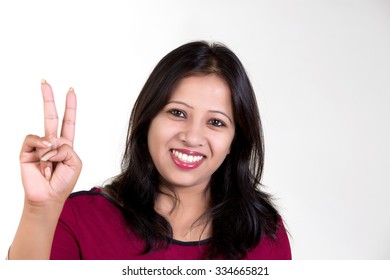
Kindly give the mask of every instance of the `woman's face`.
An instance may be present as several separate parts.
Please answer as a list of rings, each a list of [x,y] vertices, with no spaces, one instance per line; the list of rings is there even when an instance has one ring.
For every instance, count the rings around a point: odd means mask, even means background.
[[[235,132],[235,128],[230,90],[225,81],[215,75],[193,76],[182,79],[174,89],[168,102],[152,121],[148,133],[148,147],[153,161],[164,182],[171,187],[198,187],[202,189],[207,186],[212,175],[222,163],[229,152]]]

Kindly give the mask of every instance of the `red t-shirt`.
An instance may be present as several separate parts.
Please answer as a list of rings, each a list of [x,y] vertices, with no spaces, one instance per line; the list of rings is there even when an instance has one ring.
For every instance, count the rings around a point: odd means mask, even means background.
[[[207,240],[196,242],[183,242],[174,240],[168,248],[154,251],[146,254],[140,254],[145,246],[143,240],[136,235],[126,223],[119,206],[108,197],[98,188],[94,188],[89,191],[74,192],[67,200],[65,204],[56,229],[51,252],[51,259],[63,259],[67,260],[74,259],[105,260],[140,260],[144,259],[163,260],[180,260],[201,259],[210,246]],[[288,237],[282,222],[273,241],[265,236],[254,249],[247,254],[247,259],[291,259],[291,252]]]

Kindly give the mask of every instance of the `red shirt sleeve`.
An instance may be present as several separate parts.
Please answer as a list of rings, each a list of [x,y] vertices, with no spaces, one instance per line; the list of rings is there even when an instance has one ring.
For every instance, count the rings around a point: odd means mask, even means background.
[[[78,243],[76,238],[77,234],[77,222],[71,203],[70,199],[68,199],[65,204],[58,222],[54,237],[52,246],[50,259],[57,260],[77,260],[81,259]]]

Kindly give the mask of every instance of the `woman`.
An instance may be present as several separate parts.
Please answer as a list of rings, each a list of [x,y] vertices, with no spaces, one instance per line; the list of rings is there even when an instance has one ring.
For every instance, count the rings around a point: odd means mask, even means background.
[[[19,227],[9,253],[9,258],[96,259],[291,259],[289,241],[280,216],[269,196],[260,189],[264,158],[264,148],[261,124],[255,96],[251,84],[241,63],[233,52],[221,44],[209,44],[205,42],[192,42],[179,47],[168,54],[158,63],[145,84],[134,106],[130,119],[126,147],[122,163],[122,172],[104,187],[71,194],[81,170],[81,162],[73,148],[76,101],[73,89],[68,92],[61,136],[57,138],[57,121],[53,95],[47,82],[42,83],[45,113],[45,137],[27,136],[20,157],[23,183],[25,190],[25,205]]]

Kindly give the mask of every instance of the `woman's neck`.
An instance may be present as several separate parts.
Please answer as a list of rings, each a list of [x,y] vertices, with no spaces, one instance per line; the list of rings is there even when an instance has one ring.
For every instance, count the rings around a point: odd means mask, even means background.
[[[206,188],[194,187],[176,188],[173,190],[163,186],[160,189],[160,193],[155,202],[155,210],[166,219],[170,223],[173,230],[173,238],[182,241],[196,241],[211,237],[211,224],[208,217],[203,216],[209,208],[210,198],[210,191]]]

